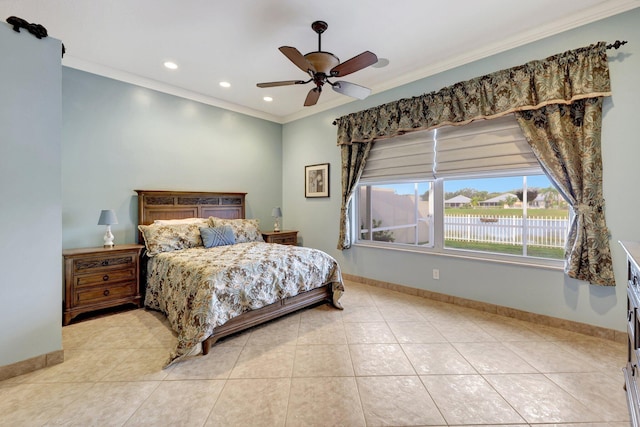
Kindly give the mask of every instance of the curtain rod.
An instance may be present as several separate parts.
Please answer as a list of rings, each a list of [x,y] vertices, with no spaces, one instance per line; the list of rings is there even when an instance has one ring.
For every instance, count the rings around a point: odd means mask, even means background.
[[[622,41],[616,40],[614,43],[606,45],[606,49],[610,49],[613,48],[617,50],[619,48],[623,45],[627,44],[629,42],[625,41]]]

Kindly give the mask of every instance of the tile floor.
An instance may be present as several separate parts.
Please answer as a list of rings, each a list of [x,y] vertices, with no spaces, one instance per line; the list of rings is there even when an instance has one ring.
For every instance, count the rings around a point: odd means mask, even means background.
[[[621,369],[626,359],[625,345],[346,281],[342,312],[326,305],[305,310],[218,342],[207,357],[197,356],[164,370],[160,369],[176,341],[161,315],[140,308],[73,324],[63,328],[65,363],[0,382],[0,426],[76,425],[81,426],[233,426],[428,426],[464,425],[629,426]]]

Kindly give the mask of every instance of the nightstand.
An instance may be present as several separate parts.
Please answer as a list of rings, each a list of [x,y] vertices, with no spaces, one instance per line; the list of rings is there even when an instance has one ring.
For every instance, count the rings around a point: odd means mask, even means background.
[[[292,230],[283,230],[278,232],[272,231],[266,232],[262,232],[262,235],[265,242],[270,243],[275,243],[287,245],[297,245],[297,235],[298,231]]]
[[[65,305],[63,315],[63,325],[67,325],[76,316],[83,313],[129,303],[136,304],[139,308],[142,302],[140,293],[139,278],[139,266],[140,252],[144,246],[136,244],[125,244],[107,248],[100,247],[63,250],[65,278]]]

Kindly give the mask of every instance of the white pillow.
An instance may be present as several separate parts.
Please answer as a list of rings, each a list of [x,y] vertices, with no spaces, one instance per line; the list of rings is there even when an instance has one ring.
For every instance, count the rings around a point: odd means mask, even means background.
[[[194,247],[203,246],[203,242],[201,238],[200,231],[201,224],[196,223],[189,224],[163,224],[139,225],[138,228],[142,233],[147,250],[147,256],[152,257],[162,252],[167,252],[191,248]]]

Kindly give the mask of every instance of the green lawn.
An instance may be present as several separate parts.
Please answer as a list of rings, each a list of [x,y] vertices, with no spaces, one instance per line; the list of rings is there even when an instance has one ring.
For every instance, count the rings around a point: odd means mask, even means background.
[[[469,242],[446,240],[445,243],[445,247],[450,248],[463,249],[513,255],[523,255],[523,249],[522,245],[516,245],[478,242]],[[532,246],[528,245],[527,248],[527,255],[529,256],[556,259],[564,259],[564,249],[560,248],[552,248]]]
[[[496,243],[473,242],[446,240],[444,245],[449,248],[464,249],[502,254],[519,255],[523,255],[523,249],[522,245],[516,245]],[[474,209],[464,208],[449,208],[445,210],[445,215],[466,215],[486,217],[522,217],[522,209],[496,208],[478,208]],[[527,256],[557,259],[564,259],[564,248],[550,248],[527,245]],[[568,210],[564,209],[527,209],[528,218],[537,217],[543,217],[568,218]]]

